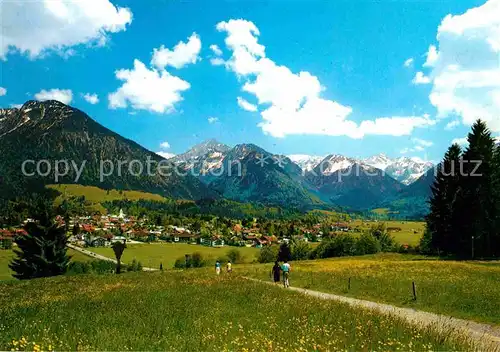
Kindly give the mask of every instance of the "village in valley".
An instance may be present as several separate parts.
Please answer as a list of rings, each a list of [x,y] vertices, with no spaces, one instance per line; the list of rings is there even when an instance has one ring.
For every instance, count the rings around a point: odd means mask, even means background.
[[[311,225],[301,224],[297,226],[289,233],[276,233],[273,225],[259,223],[257,219],[244,221],[230,220],[226,219],[223,224],[213,224],[213,221],[207,221],[200,225],[198,218],[179,225],[170,224],[158,225],[146,217],[127,216],[121,209],[119,214],[75,216],[71,217],[67,229],[69,243],[80,247],[102,247],[111,246],[113,242],[125,242],[129,244],[154,243],[181,243],[194,244],[212,247],[220,247],[229,246],[262,248],[264,246],[278,244],[291,241],[320,242],[323,237],[332,235],[337,232],[360,232],[359,227],[353,227],[353,221],[341,222],[339,221],[327,224],[319,222]],[[12,246],[6,243],[11,242],[15,236],[22,235],[26,232],[21,226],[7,229],[0,229],[0,248]],[[61,226],[66,226],[62,217],[58,217]],[[25,219],[24,224],[33,220]]]

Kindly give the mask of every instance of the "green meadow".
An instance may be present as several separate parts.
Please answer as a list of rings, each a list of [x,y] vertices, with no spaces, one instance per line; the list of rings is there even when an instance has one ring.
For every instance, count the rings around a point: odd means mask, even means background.
[[[320,291],[333,293],[427,311],[472,320],[500,325],[500,262],[467,262],[436,260],[420,256],[387,253],[357,257],[347,257],[310,261],[292,262],[291,285]],[[246,275],[264,280],[270,280],[271,265],[259,264],[240,268]],[[417,301],[413,298],[412,281],[416,283]]]
[[[147,243],[143,244],[128,244],[123,254],[122,261],[125,263],[131,263],[134,259],[141,262],[143,266],[155,268],[159,268],[161,262],[164,268],[172,268],[177,258],[182,258],[187,254],[191,254],[195,252],[199,252],[203,255],[204,259],[214,263],[218,259],[225,261],[227,260],[226,256],[229,251],[235,249],[239,251],[243,258],[243,262],[249,263],[253,262],[258,254],[259,249],[251,247],[230,247],[226,246],[218,248],[216,247],[210,247],[192,244],[176,243]],[[114,259],[114,254],[112,248],[106,247],[88,248],[94,252]]]
[[[21,282],[0,282],[0,350],[145,350],[194,351],[399,351],[471,350],[475,347],[463,337],[449,332],[409,325],[398,318],[380,315],[372,311],[352,308],[344,304],[319,299],[234,276],[224,275],[217,278],[209,269],[196,269],[183,272],[130,273],[119,275],[93,275],[65,276]]]

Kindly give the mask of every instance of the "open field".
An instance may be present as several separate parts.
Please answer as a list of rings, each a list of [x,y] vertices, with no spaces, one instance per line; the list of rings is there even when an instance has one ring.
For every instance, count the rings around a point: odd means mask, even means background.
[[[0,280],[11,280],[9,279],[16,280],[12,277],[12,273],[8,266],[11,260],[14,256],[13,250],[0,250]],[[77,261],[84,261],[91,260],[91,258],[69,248],[68,254],[72,256],[72,260]]]
[[[463,337],[411,326],[397,318],[349,307],[344,304],[315,298],[240,278],[236,276],[214,277],[211,270],[196,269],[185,272],[130,273],[119,275],[86,275],[33,280],[28,282],[5,282],[0,285],[0,350],[18,349],[24,350],[150,350],[189,351],[319,351],[335,350],[372,351],[402,350],[406,351],[455,350],[469,350],[473,348]]]
[[[74,196],[84,196],[90,208],[105,212],[105,210],[100,203],[116,200],[123,200],[127,199],[132,201],[141,200],[139,199],[158,201],[165,201],[166,199],[159,195],[145,192],[135,191],[104,190],[100,188],[92,186],[86,186],[74,184],[59,184],[55,185],[48,185],[47,187],[55,190],[61,193],[55,200],[56,204],[60,203],[65,197]]]
[[[391,304],[402,307],[409,307],[455,317],[500,325],[500,262],[484,263],[430,260],[423,257],[394,254],[380,254],[371,256],[340,258],[292,263],[291,285],[326,292],[337,293],[343,295]],[[240,269],[250,276],[268,281],[271,265],[249,265]],[[412,281],[415,281],[417,289],[417,301],[413,300]],[[351,286],[348,290],[349,278],[351,278]]]
[[[425,222],[407,221],[381,221],[377,222],[369,221],[358,220],[354,220],[350,225],[354,228],[358,228],[362,230],[368,230],[371,226],[376,225],[379,223],[385,223],[388,229],[394,228],[400,228],[402,231],[389,231],[390,234],[395,238],[396,242],[402,244],[417,245],[424,233],[425,227]]]
[[[219,258],[224,258],[229,250],[235,249],[239,250],[245,262],[251,263],[255,258],[259,250],[255,248],[243,247],[231,247],[227,246],[219,248],[209,247],[199,245],[176,243],[153,243],[149,244],[128,244],[123,254],[122,261],[125,263],[129,263],[134,259],[141,262],[143,266],[154,268],[159,268],[161,262],[164,268],[172,268],[176,260],[186,254],[191,254],[195,252],[201,253],[204,258],[214,262]],[[96,248],[89,248],[90,251],[106,256],[110,258],[114,258],[114,254],[112,248],[106,247],[98,247]]]

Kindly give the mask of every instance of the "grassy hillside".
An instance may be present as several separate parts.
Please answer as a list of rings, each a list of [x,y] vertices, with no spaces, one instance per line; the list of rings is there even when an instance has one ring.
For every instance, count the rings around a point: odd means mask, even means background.
[[[431,260],[417,256],[390,254],[380,254],[380,255],[357,257],[349,257],[312,261],[296,262],[292,263],[291,285],[296,286],[388,303],[399,306],[408,307],[449,315],[461,318],[500,324],[500,262],[464,262]],[[250,276],[268,280],[271,265],[254,265],[243,268]],[[417,302],[412,299],[412,281],[415,281],[417,288]],[[351,287],[348,291],[348,281],[351,277]]]
[[[122,258],[123,263],[129,263],[134,259],[141,262],[144,266],[158,268],[161,262],[165,268],[172,268],[176,259],[182,257],[186,254],[191,254],[195,252],[201,253],[205,258],[214,262],[219,258],[224,258],[229,250],[235,249],[239,250],[245,262],[251,263],[258,253],[259,249],[244,247],[225,247],[219,248],[207,247],[199,245],[163,243],[153,243],[149,244],[137,244],[127,245]],[[114,259],[113,249],[105,247],[91,248],[90,250],[97,253]]]
[[[156,201],[164,201],[167,199],[159,195],[145,192],[135,191],[106,190],[91,186],[86,186],[75,184],[59,184],[55,185],[49,185],[45,187],[58,191],[60,194],[56,199],[56,204],[61,202],[65,197],[76,196],[84,196],[90,207],[92,205],[95,206],[108,201],[119,200],[129,200],[134,201],[142,199]]]
[[[376,313],[353,308],[331,301],[326,301],[237,277],[214,277],[211,270],[200,269],[183,272],[130,273],[119,275],[87,275],[34,280],[27,282],[0,283],[0,350],[18,349],[23,350],[158,350],[181,351],[273,351],[384,350],[472,350],[471,346],[462,338],[428,329],[412,327],[397,318],[381,316]]]

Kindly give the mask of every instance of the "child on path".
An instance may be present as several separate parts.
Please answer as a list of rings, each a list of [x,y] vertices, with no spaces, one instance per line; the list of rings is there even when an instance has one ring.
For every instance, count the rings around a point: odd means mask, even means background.
[[[232,266],[231,261],[228,261],[227,266],[226,264],[227,273],[231,273],[232,271]]]
[[[219,261],[216,261],[215,266],[216,275],[220,275],[221,269],[221,265]]]

